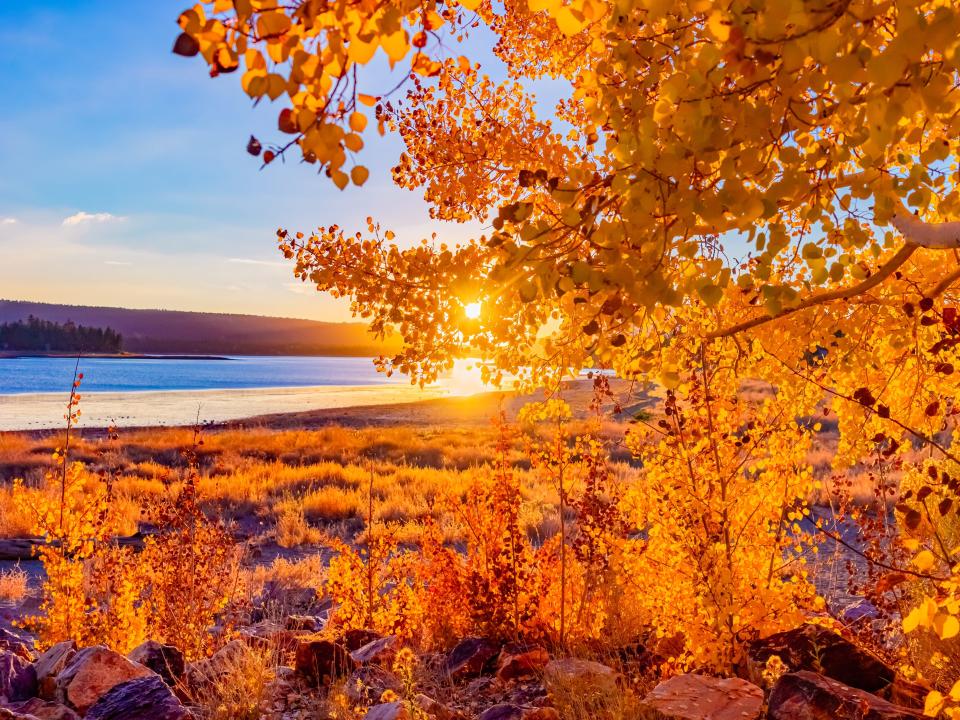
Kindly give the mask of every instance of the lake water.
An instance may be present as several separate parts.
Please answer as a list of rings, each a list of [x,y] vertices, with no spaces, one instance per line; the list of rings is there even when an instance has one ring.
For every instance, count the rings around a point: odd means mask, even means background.
[[[317,409],[408,402],[447,396],[470,394],[484,389],[467,372],[455,370],[452,376],[424,390],[410,385],[408,377],[396,375],[390,379],[376,371],[370,358],[334,357],[270,357],[233,357],[223,360],[197,359],[131,359],[81,358],[79,370],[84,374],[81,387],[81,427],[172,425],[187,425],[196,422],[219,422],[267,414],[297,412]],[[0,430],[40,429],[61,427],[77,359],[65,358],[0,358]]]
[[[370,358],[342,357],[306,357],[244,356],[225,359],[146,359],[80,358],[79,371],[83,373],[82,392],[118,392],[271,388],[328,386],[358,386],[410,382],[401,376],[390,378],[376,371]],[[26,357],[0,359],[0,395],[28,393],[69,393],[77,360],[73,358]]]

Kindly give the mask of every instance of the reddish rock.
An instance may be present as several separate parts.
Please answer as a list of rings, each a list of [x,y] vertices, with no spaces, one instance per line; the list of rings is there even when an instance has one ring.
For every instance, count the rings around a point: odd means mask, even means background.
[[[673,677],[659,684],[643,700],[644,705],[673,720],[755,720],[760,717],[764,698],[763,690],[752,683],[736,678],[718,678],[695,674],[687,674]]]
[[[615,689],[620,680],[620,675],[612,668],[603,664],[578,658],[565,658],[551,661],[543,668],[543,674],[548,688],[552,685],[558,685],[568,689],[573,687],[592,692],[609,692]]]
[[[503,682],[515,679],[540,675],[550,660],[550,653],[541,646],[526,646],[512,643],[505,646],[501,651],[498,661],[496,677]]]
[[[395,675],[380,666],[368,665],[359,667],[350,674],[344,685],[344,693],[354,702],[366,705],[378,702],[386,690],[397,692],[401,689],[401,683]]]
[[[806,625],[756,641],[748,649],[747,669],[751,680],[762,685],[762,673],[768,659],[776,655],[792,672],[806,670],[819,673],[851,687],[872,693],[899,704],[922,707],[926,689],[899,677],[895,670],[874,654],[827,628],[814,624]]]
[[[173,686],[183,677],[185,670],[185,663],[183,653],[175,646],[163,644],[152,640],[148,640],[137,647],[128,654],[128,659],[144,666],[156,673],[169,685]]]
[[[76,653],[76,643],[72,641],[65,641],[54,645],[44,652],[34,661],[33,665],[37,680],[39,696],[44,699],[51,700],[56,697],[56,677],[71,660]]]
[[[8,651],[13,653],[30,662],[34,660],[36,656],[33,647],[33,642],[26,638],[20,636],[3,628],[0,628],[0,650]]]
[[[322,630],[324,624],[318,617],[309,615],[289,615],[284,622],[284,629],[304,633],[316,633]]]
[[[420,709],[430,718],[437,720],[466,720],[466,716],[461,712],[454,710],[422,693],[416,696],[414,700]]]
[[[364,720],[409,720],[410,714],[402,702],[391,702],[378,704],[370,707],[364,717]]]
[[[32,699],[8,705],[7,708],[15,713],[32,717],[38,720],[80,720],[80,716],[71,709],[57,702],[43,700],[39,698]]]
[[[445,670],[451,679],[457,680],[475,677],[483,674],[499,652],[499,647],[488,639],[476,637],[469,637],[460,641],[451,651],[446,659]]]
[[[502,703],[493,706],[485,710],[479,715],[477,720],[522,720],[524,709],[520,706],[507,703]]]
[[[0,651],[0,701],[7,702],[14,702],[24,700],[35,696],[37,692],[37,678],[34,666],[22,657],[9,651]]]
[[[137,678],[155,674],[151,671],[104,646],[92,646],[76,653],[57,678],[57,689],[58,699],[83,714],[109,690],[119,684]]]
[[[372,641],[366,644],[350,653],[351,658],[358,664],[366,664],[375,663],[386,667],[392,663],[398,649],[399,639],[395,636],[387,636]]]
[[[317,685],[324,685],[337,678],[344,676],[354,669],[355,664],[347,651],[342,645],[326,640],[307,640],[299,643],[296,650],[294,667],[299,674]]]
[[[918,720],[924,716],[916,710],[896,705],[863,690],[851,687],[809,670],[783,675],[773,687],[769,697],[767,719],[772,720]]]
[[[383,635],[374,631],[366,629],[354,629],[346,632],[342,639],[342,645],[346,648],[348,652],[353,652],[373,641],[382,638]]]
[[[186,684],[191,688],[198,689],[214,682],[237,666],[250,650],[242,640],[236,639],[226,644],[210,657],[187,664],[185,671]]]
[[[187,720],[193,717],[191,713],[184,707],[159,675],[151,675],[135,679],[115,685],[90,707],[85,716],[85,720]]]

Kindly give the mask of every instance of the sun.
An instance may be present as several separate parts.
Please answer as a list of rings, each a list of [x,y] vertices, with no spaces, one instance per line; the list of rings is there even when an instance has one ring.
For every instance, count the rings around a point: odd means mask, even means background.
[[[464,306],[464,311],[467,318],[473,320],[479,318],[481,311],[481,302],[473,302]]]

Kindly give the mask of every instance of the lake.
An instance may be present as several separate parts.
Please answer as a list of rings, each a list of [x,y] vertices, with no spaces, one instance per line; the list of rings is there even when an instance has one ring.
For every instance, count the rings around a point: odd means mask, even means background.
[[[244,356],[225,359],[153,359],[81,358],[82,427],[165,425],[183,425],[195,422],[219,422],[265,414],[295,412],[317,409],[410,402],[444,396],[469,394],[483,389],[464,367],[457,367],[451,377],[423,390],[410,384],[408,378],[397,374],[390,379],[376,371],[370,358],[342,357],[318,357]],[[0,430],[60,428],[76,362],[76,358],[0,358]]]
[[[82,392],[118,392],[233,389],[325,386],[356,386],[410,382],[400,375],[389,378],[375,371],[371,358],[335,357],[239,356],[226,359],[81,358],[78,370],[83,373]],[[0,394],[41,393],[69,393],[77,358],[55,357],[0,358]]]

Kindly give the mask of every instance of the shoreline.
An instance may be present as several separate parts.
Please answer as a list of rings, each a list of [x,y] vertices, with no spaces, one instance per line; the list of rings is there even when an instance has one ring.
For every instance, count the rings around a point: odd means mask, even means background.
[[[164,427],[224,424],[268,416],[286,416],[319,411],[401,405],[456,396],[449,387],[420,388],[402,384],[373,384],[357,386],[324,386],[263,389],[145,391],[129,392],[84,392],[78,430],[98,430],[110,427]],[[62,429],[66,402],[65,393],[25,393],[0,395],[0,432],[25,432]]]
[[[95,359],[118,360],[185,360],[230,361],[235,358],[225,356],[213,355],[195,355],[183,354],[177,355],[130,353],[75,353],[31,351],[0,351],[0,360],[9,359],[43,359],[47,358],[62,359]]]

